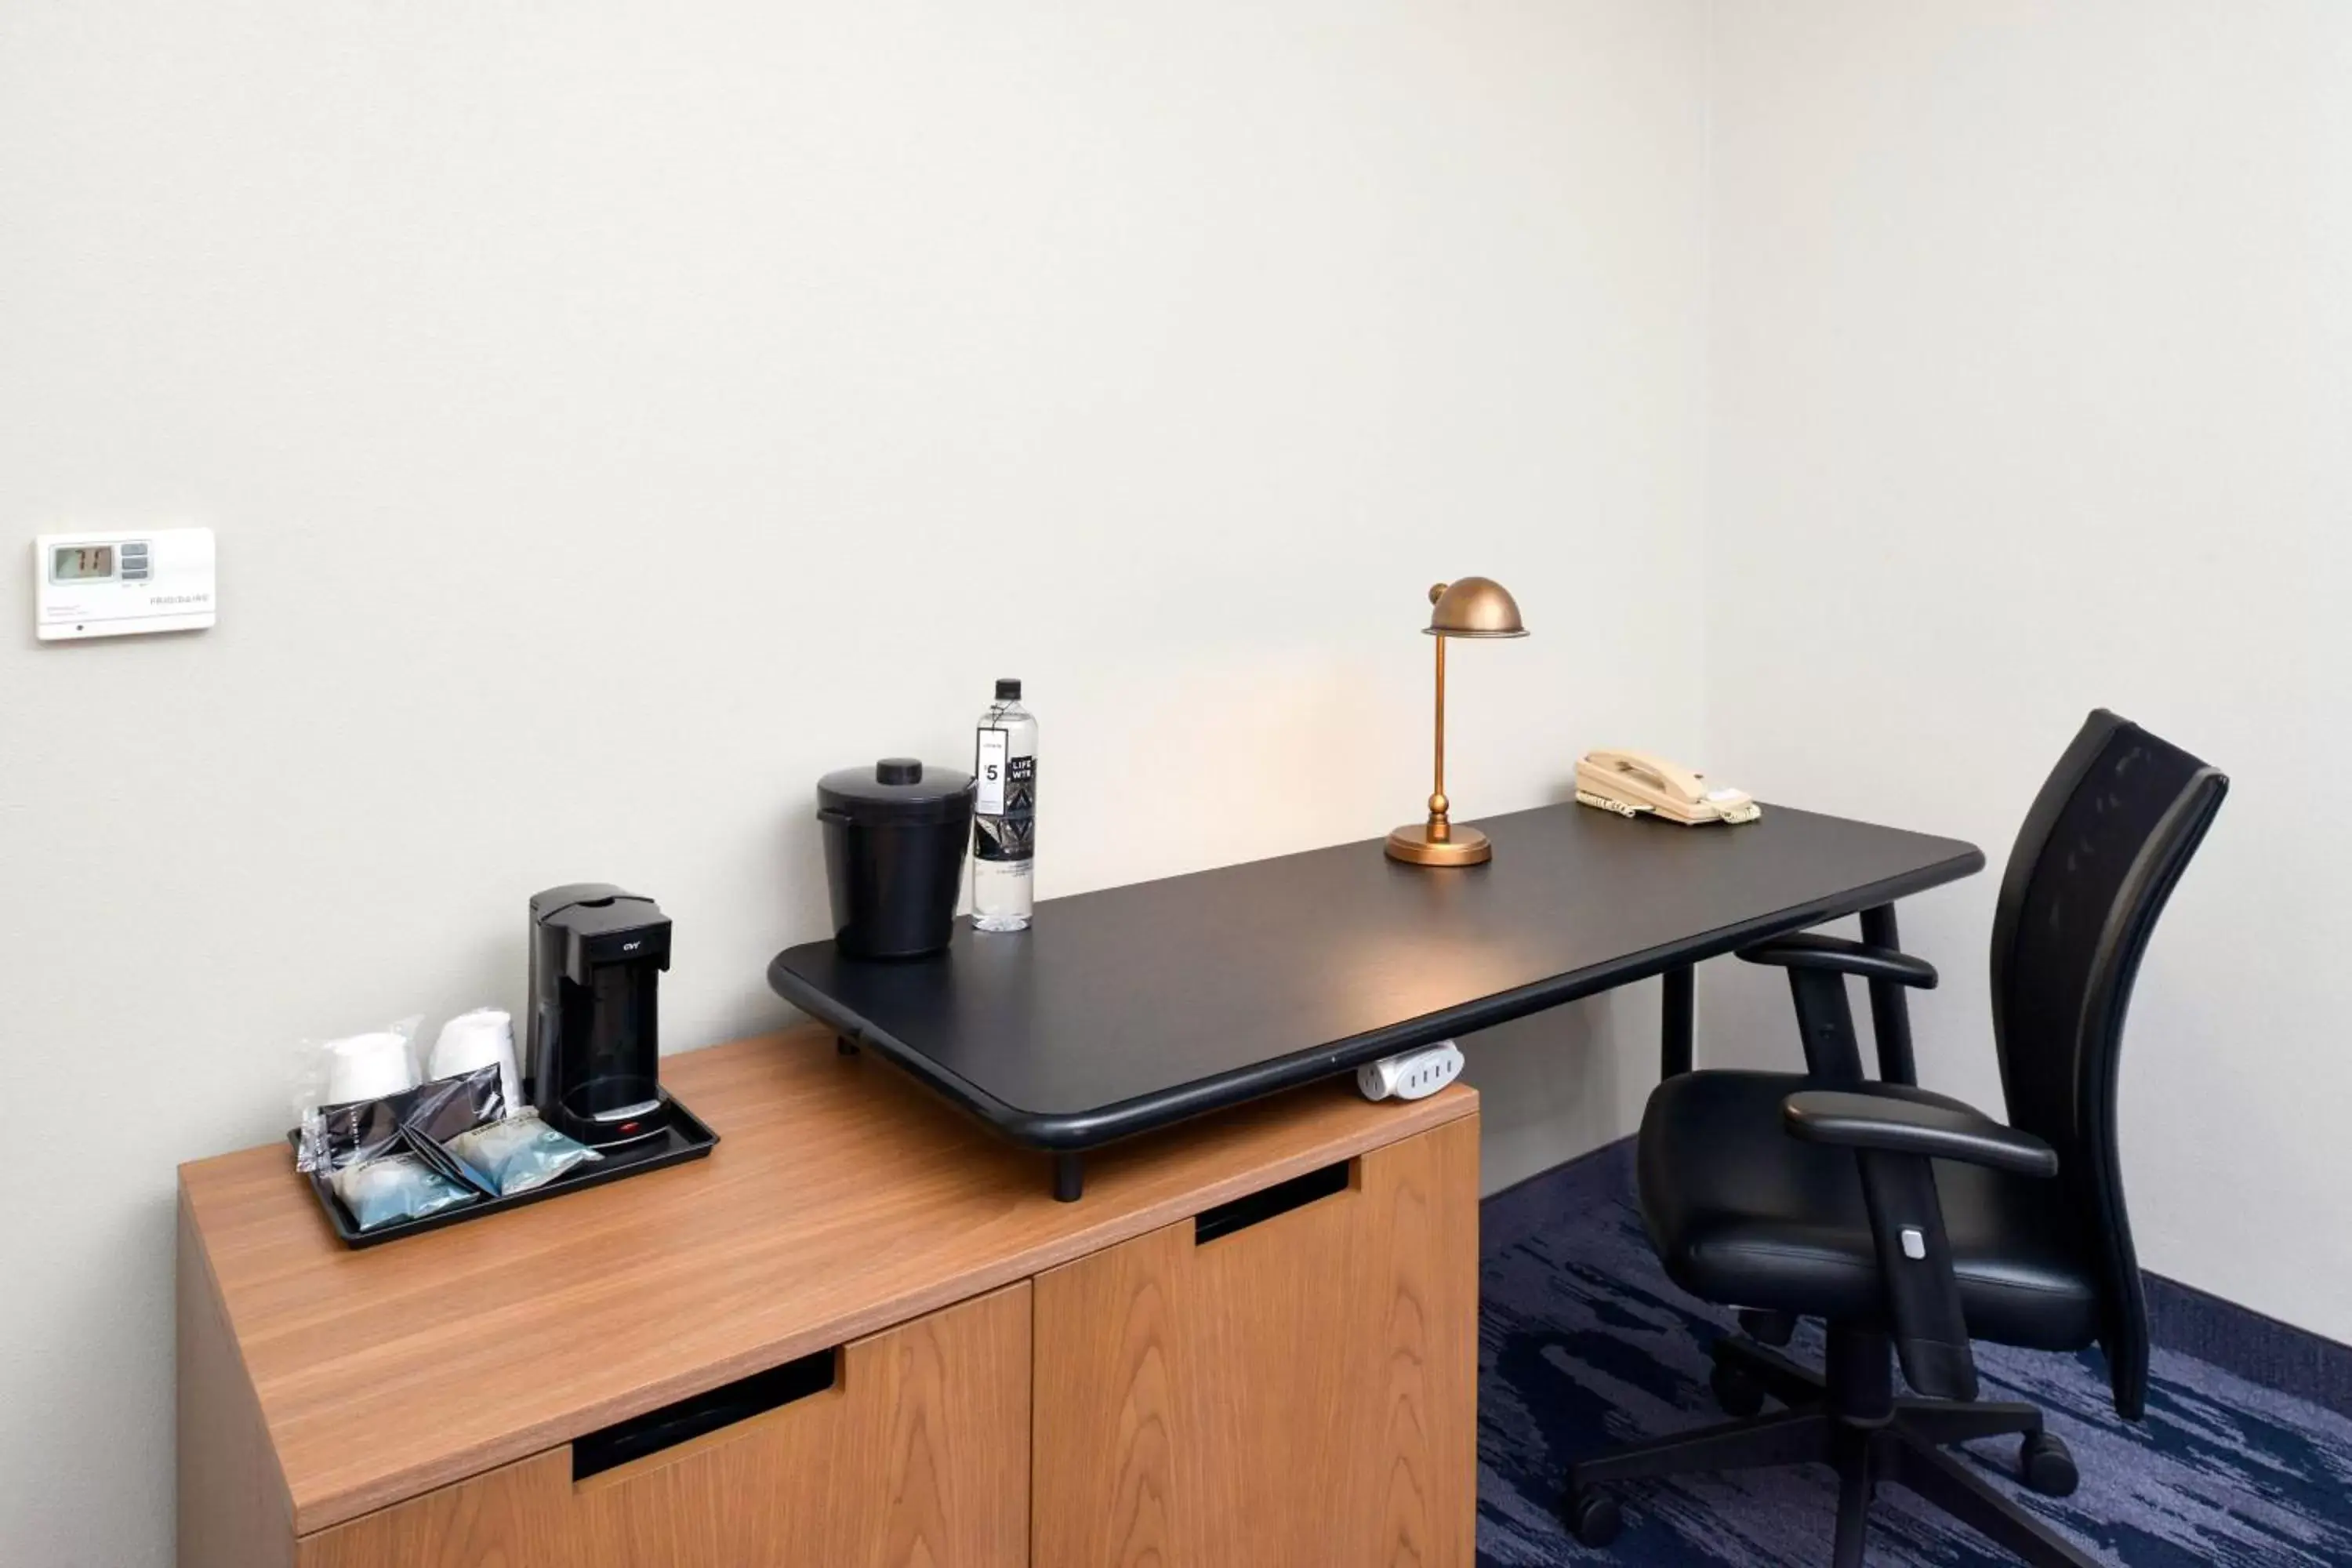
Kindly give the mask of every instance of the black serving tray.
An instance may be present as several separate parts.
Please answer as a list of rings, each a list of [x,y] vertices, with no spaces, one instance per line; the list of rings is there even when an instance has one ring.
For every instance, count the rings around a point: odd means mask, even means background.
[[[668,1093],[661,1090],[667,1119],[661,1137],[604,1154],[600,1161],[585,1162],[541,1187],[505,1198],[481,1194],[471,1203],[364,1232],[358,1229],[322,1171],[301,1173],[313,1190],[336,1236],[348,1248],[361,1248],[508,1211],[557,1196],[707,1156],[719,1141],[719,1135]],[[288,1132],[289,1146],[299,1146],[299,1129]]]

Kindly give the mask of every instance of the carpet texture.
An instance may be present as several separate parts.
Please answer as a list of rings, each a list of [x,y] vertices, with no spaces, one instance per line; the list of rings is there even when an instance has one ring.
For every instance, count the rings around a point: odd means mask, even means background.
[[[1834,1477],[1818,1465],[1617,1487],[1626,1528],[1609,1549],[1588,1551],[1567,1535],[1557,1512],[1567,1462],[1621,1442],[1669,1435],[1722,1420],[1707,1391],[1708,1342],[1731,1329],[1730,1316],[1686,1296],[1667,1280],[1649,1247],[1633,1196],[1631,1161],[1618,1149],[1544,1178],[1488,1205],[1482,1283],[1478,1562],[1485,1568],[1613,1562],[1633,1568],[1733,1568],[1828,1562],[1835,1498]],[[2147,1421],[2135,1426],[2115,1415],[2097,1352],[2071,1356],[1979,1346],[1983,1398],[2030,1400],[2071,1447],[2083,1479],[2073,1497],[2043,1500],[2013,1480],[2016,1438],[1994,1439],[1957,1449],[2103,1562],[2136,1568],[2273,1568],[2287,1564],[2352,1565],[2352,1420],[2177,1352],[2156,1352]],[[1874,1568],[2013,1568],[2016,1560],[1893,1485],[1879,1492],[1865,1561]],[[1819,1366],[1820,1332],[1809,1324],[1788,1351],[1803,1364]]]

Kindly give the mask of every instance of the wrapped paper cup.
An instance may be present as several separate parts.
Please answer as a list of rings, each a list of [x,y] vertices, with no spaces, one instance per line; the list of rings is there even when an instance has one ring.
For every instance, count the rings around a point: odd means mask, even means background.
[[[453,1017],[441,1028],[428,1062],[428,1076],[436,1079],[456,1076],[494,1064],[498,1066],[505,1115],[513,1116],[523,1109],[510,1015],[501,1009],[481,1008]]]
[[[329,1062],[325,1102],[334,1104],[381,1099],[415,1087],[418,1081],[404,1036],[385,1030],[331,1041],[323,1047]]]

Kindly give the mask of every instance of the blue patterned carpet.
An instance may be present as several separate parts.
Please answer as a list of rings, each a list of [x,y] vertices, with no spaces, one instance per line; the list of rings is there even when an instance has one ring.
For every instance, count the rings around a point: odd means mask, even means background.
[[[1830,1470],[1813,1466],[1619,1488],[1625,1531],[1606,1552],[1587,1551],[1567,1537],[1556,1512],[1566,1463],[1619,1442],[1674,1433],[1723,1419],[1707,1392],[1707,1342],[1729,1328],[1729,1317],[1684,1295],[1665,1279],[1648,1246],[1633,1198],[1629,1152],[1620,1149],[1586,1161],[1489,1203],[1482,1262],[1479,1564],[1486,1568],[1611,1562],[1634,1568],[1729,1568],[1827,1563],[1836,1491]],[[2015,1438],[1963,1448],[2016,1495],[2106,1563],[2146,1568],[2352,1563],[2352,1420],[2244,1381],[2198,1359],[2158,1350],[2147,1420],[2136,1427],[2115,1415],[2096,1351],[2075,1357],[1979,1346],[1984,1398],[2032,1401],[2074,1451],[2084,1482],[2070,1499],[2042,1500],[2012,1481]],[[1867,1563],[1878,1568],[2014,1568],[2015,1561],[1897,1487],[1885,1488],[1874,1507]],[[1818,1366],[1819,1336],[1809,1325],[1789,1352]]]

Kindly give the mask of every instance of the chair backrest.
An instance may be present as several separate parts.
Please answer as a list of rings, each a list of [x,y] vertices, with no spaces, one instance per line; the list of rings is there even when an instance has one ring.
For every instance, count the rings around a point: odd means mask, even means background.
[[[2227,778],[2195,757],[2103,709],[2091,714],[2034,801],[2006,866],[1994,926],[1991,956],[1993,1013],[2009,1120],[2050,1142],[2060,1154],[2059,1182],[2096,1262],[2102,1287],[2103,1334],[2117,1409],[2135,1420],[2144,1412],[2147,1365],[2147,1319],[2121,1180],[2116,1120],[2117,1068],[2129,994],[2155,922],[2227,793]]]

